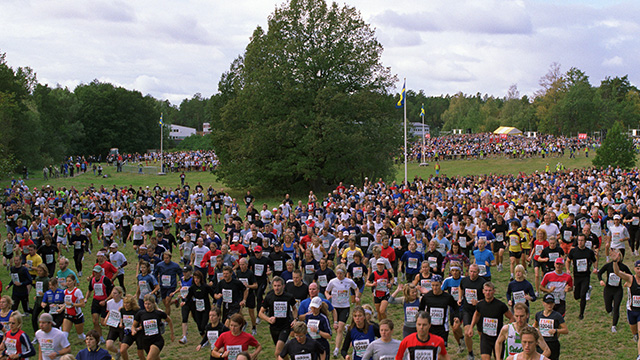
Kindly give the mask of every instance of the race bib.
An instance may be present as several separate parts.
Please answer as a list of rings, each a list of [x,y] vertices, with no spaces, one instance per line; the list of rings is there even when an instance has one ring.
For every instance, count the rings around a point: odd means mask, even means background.
[[[427,261],[428,261],[430,269],[431,268],[436,268],[437,266],[437,258],[435,257],[428,257]]]
[[[38,340],[39,345],[44,359],[44,356],[47,356],[55,351],[53,339],[44,338]]]
[[[163,287],[170,287],[171,285],[171,278],[173,278],[169,275],[162,275],[161,278],[161,283]]]
[[[310,319],[312,320],[308,320],[307,325],[308,333],[311,338],[316,339],[320,338],[319,329],[318,331],[319,327],[320,320],[314,319]]]
[[[571,240],[572,232],[570,231],[565,230],[563,233],[563,237],[566,242],[572,241]]]
[[[362,278],[363,274],[363,268],[361,267],[354,267],[353,270],[353,274],[354,278]]]
[[[516,247],[519,246],[520,242],[520,238],[517,236],[510,236],[510,244],[512,247]]]
[[[122,318],[123,325],[125,329],[127,329],[131,330],[133,326],[134,319],[134,315],[123,315]]]
[[[504,233],[497,233],[496,236],[496,241],[501,242],[504,240]]]
[[[525,303],[526,301],[525,295],[524,291],[517,291],[512,293],[513,297],[513,302],[516,303]]]
[[[577,259],[576,262],[577,271],[580,272],[586,272],[587,270],[587,266],[588,264],[587,259]]]
[[[36,295],[39,296],[43,296],[44,292],[43,291],[43,282],[41,281],[37,281],[35,285],[36,291]]]
[[[74,244],[74,249],[78,250],[81,249],[82,242],[80,241],[75,241]]]
[[[388,281],[385,279],[378,279],[376,283],[376,291],[382,292],[386,293],[388,290]]]
[[[483,276],[487,275],[487,269],[486,265],[478,265],[479,271],[479,276]]]
[[[545,337],[551,337],[550,330],[554,328],[554,323],[556,322],[552,319],[540,319],[539,322],[539,330],[542,336]]]
[[[222,290],[223,298],[223,302],[228,303],[232,303],[232,290],[230,289],[224,289]]]
[[[394,238],[393,241],[393,246],[396,247],[401,247],[401,239],[399,238]]]
[[[242,345],[228,345],[227,344],[226,349],[228,352],[228,360],[236,360],[238,355],[242,352]]]
[[[274,317],[279,318],[286,318],[287,316],[288,303],[285,301],[275,301],[273,307],[274,305]]]
[[[151,292],[148,285],[146,281],[142,280],[140,280],[139,283],[140,293],[140,297],[143,298],[144,296],[145,295]]]
[[[17,341],[16,339],[6,338],[4,343],[5,343],[6,350],[5,350],[7,355],[12,355],[17,354],[17,349],[16,344],[17,346]]]
[[[407,306],[405,309],[405,322],[413,323],[416,322],[418,311],[418,307],[416,306]]]
[[[538,256],[540,255],[544,247],[543,245],[535,245],[535,255]]]
[[[129,225],[128,220],[124,219],[122,221],[122,225],[123,227],[127,227]]]
[[[432,290],[431,281],[430,279],[421,279],[420,281],[421,287],[422,287],[427,290],[427,292]]]
[[[467,241],[466,237],[462,236],[458,237],[458,242],[460,246],[460,247],[465,248],[467,247]]]
[[[452,288],[451,289],[451,294],[456,302],[459,300],[459,289],[458,287],[454,287]]]
[[[278,261],[274,261],[274,270],[278,272],[284,271],[283,270],[283,261],[279,260]]]
[[[609,286],[618,287],[620,284],[621,278],[614,273],[610,273],[607,282]]]
[[[338,290],[337,293],[337,298],[338,302],[343,303],[347,303],[349,299],[349,294],[348,290]]]
[[[354,348],[355,352],[355,355],[359,357],[363,357],[366,350],[370,342],[368,339],[362,339],[360,340],[355,340],[353,343]]]
[[[553,264],[558,257],[559,259],[559,253],[555,252],[553,253],[549,253],[549,263]]]
[[[204,299],[194,299],[195,301],[196,311],[201,312],[205,310],[205,303]]]
[[[66,278],[58,278],[58,283],[60,286],[60,287],[64,289],[66,286]]]
[[[482,330],[483,328],[483,333],[488,336],[497,336],[498,328],[498,319],[492,318],[483,318],[483,323]]]
[[[212,350],[215,348],[215,343],[217,339],[219,336],[219,332],[216,330],[209,330],[211,331],[207,331],[207,338]]]
[[[182,286],[180,289],[180,294],[181,298],[185,299],[186,298],[188,294],[189,288],[185,286]]]
[[[299,355],[294,355],[294,360],[312,360],[312,354],[297,354]]]
[[[418,259],[416,258],[409,258],[408,261],[408,268],[413,269],[417,269],[418,265]]]
[[[255,264],[254,267],[254,274],[256,277],[260,277],[263,275],[264,271],[264,265],[262,264]]]
[[[640,296],[638,295],[633,295],[632,298],[632,306],[636,308],[640,307]]]
[[[467,303],[471,304],[475,299],[477,302],[477,290],[475,289],[465,289],[465,298],[467,302]]]
[[[106,325],[115,328],[117,328],[119,325],[122,317],[120,312],[115,310],[110,310],[106,320]]]
[[[445,314],[445,310],[441,308],[430,308],[430,313],[432,321],[432,325],[443,325],[444,321]]]
[[[327,285],[328,284],[327,277],[326,275],[319,275],[318,278],[318,282],[320,286],[321,287],[325,288]]]
[[[103,284],[97,283],[95,284],[94,285],[94,292],[95,296],[101,297],[99,296],[104,296],[104,291]]]
[[[315,267],[312,265],[305,265],[305,273],[308,274],[314,274],[315,272]]]
[[[414,356],[415,360],[436,360],[436,358],[434,355],[434,350],[430,349],[416,349],[414,353],[415,357]]]
[[[45,256],[45,260],[46,264],[50,264],[54,262],[54,255],[52,254],[46,254]]]
[[[19,282],[19,274],[17,273],[11,273],[11,278],[14,284],[20,283]]]
[[[158,335],[159,333],[157,320],[153,319],[151,320],[144,320],[143,323],[144,333],[147,337],[148,336]]]

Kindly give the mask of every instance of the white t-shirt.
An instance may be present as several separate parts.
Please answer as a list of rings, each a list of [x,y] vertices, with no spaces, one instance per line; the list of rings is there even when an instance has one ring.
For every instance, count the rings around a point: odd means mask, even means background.
[[[38,342],[44,359],[51,359],[45,355],[47,355],[54,352],[58,353],[62,350],[70,345],[66,335],[60,330],[56,328],[52,328],[50,332],[46,333],[42,330],[38,330],[35,334],[36,339]],[[58,359],[61,357],[58,356],[52,359]]]
[[[194,263],[193,265],[197,267],[201,267],[201,262],[206,254],[209,252],[209,248],[205,246],[199,247],[200,246],[197,246],[193,247],[192,252],[195,256],[194,259]]]
[[[331,301],[333,306],[337,308],[350,308],[350,289],[358,290],[358,287],[352,279],[346,278],[340,280],[336,277],[329,282],[327,286],[326,291],[331,294]]]
[[[124,274],[124,270],[120,268],[123,264],[127,261],[126,258],[122,252],[117,251],[114,253],[110,253],[109,255],[109,259],[113,266],[114,265],[118,270],[116,274],[117,275],[119,275]]]

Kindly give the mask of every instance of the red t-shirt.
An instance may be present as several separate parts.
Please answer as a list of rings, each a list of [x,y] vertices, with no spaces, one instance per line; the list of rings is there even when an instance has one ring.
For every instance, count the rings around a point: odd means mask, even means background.
[[[436,335],[430,333],[426,342],[421,342],[417,337],[417,333],[413,333],[401,341],[395,360],[430,359],[436,360],[439,359],[441,354],[446,356],[447,352],[443,339]]]
[[[117,270],[109,261],[106,261],[102,264],[97,263],[95,264],[101,267],[102,267],[104,272],[104,276],[105,276],[111,280],[113,280],[113,277]]]
[[[382,247],[381,252],[381,256],[389,260],[389,262],[394,262],[396,258],[394,249],[390,246],[386,248]]]
[[[238,336],[233,336],[232,331],[228,331],[219,335],[219,336],[215,343],[215,348],[220,349],[220,353],[223,353],[228,350],[230,355],[236,355],[243,351],[248,351],[249,346],[256,347],[259,345],[258,341],[251,335],[245,332],[241,332]]]

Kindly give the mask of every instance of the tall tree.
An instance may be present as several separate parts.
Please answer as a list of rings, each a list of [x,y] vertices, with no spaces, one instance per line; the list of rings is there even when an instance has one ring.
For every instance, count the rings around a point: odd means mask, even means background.
[[[392,155],[399,145],[400,117],[392,115],[393,102],[388,92],[395,79],[381,63],[382,45],[376,40],[374,32],[355,9],[347,6],[329,5],[323,0],[293,0],[276,9],[269,18],[267,30],[257,27],[244,54],[232,63],[229,71],[222,76],[219,87],[226,101],[219,120],[213,123],[215,148],[221,160],[219,175],[227,184],[238,187],[259,187],[265,189],[319,188],[340,181],[360,181],[366,176],[392,176]]]
[[[633,142],[626,130],[620,122],[616,122],[608,131],[606,137],[597,151],[595,158],[593,160],[593,165],[597,167],[605,167],[609,166],[616,167],[620,167],[624,169],[629,169],[636,166],[636,156],[637,156]]]

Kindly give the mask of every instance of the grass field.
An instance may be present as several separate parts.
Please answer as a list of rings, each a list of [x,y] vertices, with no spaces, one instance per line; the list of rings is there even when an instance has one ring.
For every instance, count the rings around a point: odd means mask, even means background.
[[[584,321],[578,320],[578,302],[574,300],[570,294],[567,299],[567,312],[566,319],[570,333],[561,337],[562,359],[636,359],[636,347],[626,321],[624,302],[621,307],[621,315],[617,334],[611,334],[611,317],[604,311],[602,292],[596,277],[592,275],[591,282],[593,287],[592,300],[588,303]],[[178,174],[168,174],[164,176],[150,175],[139,175],[135,173],[115,173],[112,168],[106,167],[105,171],[109,178],[99,178],[89,173],[70,179],[55,179],[44,182],[41,178],[27,181],[27,185],[40,187],[44,185],[74,187],[81,189],[91,184],[102,185],[109,188],[113,186],[152,186],[158,183],[162,186],[174,187],[179,184]],[[553,158],[520,160],[496,159],[473,161],[441,161],[442,173],[449,175],[484,174],[491,173],[510,173],[543,171],[547,161],[552,168],[560,160]],[[177,342],[180,337],[180,313],[174,308],[172,314],[177,341],[170,343],[167,333],[165,349],[161,353],[161,359],[208,359],[207,350],[195,352],[195,348],[200,340],[194,322],[189,323],[189,344],[181,345]],[[267,326],[263,321],[258,327],[258,340],[264,347],[259,359],[273,359],[273,347]],[[223,187],[214,176],[208,173],[187,173],[187,182],[193,186],[199,182],[206,187],[210,184],[217,189]],[[508,271],[498,272],[494,270],[494,281],[497,285],[496,297],[504,301],[509,276]],[[126,268],[126,280],[129,288],[133,289],[134,279],[135,259],[132,248],[128,246],[124,251],[131,265]],[[396,324],[395,338],[401,338],[402,307],[393,305],[389,309],[390,316]],[[416,164],[410,164],[408,173],[411,180],[416,175],[427,177],[434,174],[433,164],[427,167],[421,167]],[[589,159],[582,157],[570,160],[566,157],[561,160],[567,168],[590,166]],[[279,203],[283,195],[266,196],[263,194],[256,194],[257,202]],[[84,342],[79,340],[73,333],[70,337],[74,354],[84,347]],[[84,268],[89,269],[95,262],[95,251],[94,255],[85,255]],[[466,359],[466,353],[456,355],[453,337],[451,336],[452,359]],[[10,281],[7,270],[1,270],[0,278],[5,286]],[[543,307],[540,301],[535,301],[531,308],[532,316]],[[30,319],[26,319],[24,329],[29,335],[33,335]],[[474,351],[479,359],[479,339],[474,335]],[[367,291],[362,303],[371,303],[371,292]],[[631,267],[637,257],[627,256],[626,264]],[[238,197],[243,194],[243,190],[232,190],[231,195]],[[397,180],[403,179],[403,168],[399,165]],[[86,293],[87,283],[86,279],[81,281],[80,288]],[[92,328],[90,320],[85,323],[85,332]],[[135,350],[131,349],[128,354],[135,359]],[[605,258],[600,256],[600,265],[604,264]],[[533,280],[532,270],[527,279]],[[86,306],[85,312],[89,312],[90,307]],[[11,293],[5,290],[5,294]]]

